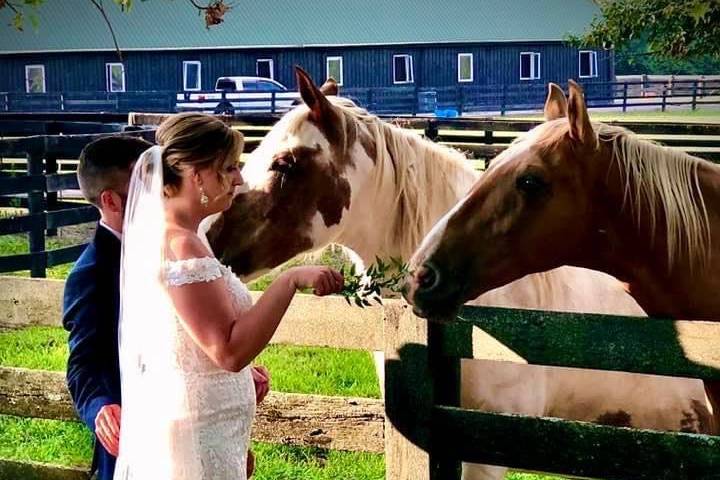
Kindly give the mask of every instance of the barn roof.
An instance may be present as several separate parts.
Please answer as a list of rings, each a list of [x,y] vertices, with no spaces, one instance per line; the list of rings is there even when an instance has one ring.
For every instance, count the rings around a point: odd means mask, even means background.
[[[137,50],[336,46],[496,42],[562,41],[568,33],[581,33],[599,10],[591,0],[229,0],[235,6],[227,13],[223,24],[207,29],[197,11],[185,0],[136,0],[130,13],[123,13],[111,2],[104,2],[122,50]],[[35,30],[28,24],[22,33],[8,26],[0,27],[0,53],[114,50],[111,36],[99,13],[88,0],[54,0],[45,2],[38,11],[39,25]],[[0,23],[9,24],[12,16],[7,7],[0,11]]]

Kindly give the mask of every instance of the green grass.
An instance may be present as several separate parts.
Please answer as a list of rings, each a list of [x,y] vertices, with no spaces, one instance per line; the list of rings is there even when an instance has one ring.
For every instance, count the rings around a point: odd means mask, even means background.
[[[33,369],[57,371],[65,371],[68,355],[67,332],[60,327],[31,327],[26,329],[0,332],[0,365],[14,367]]]
[[[266,365],[272,373],[272,387],[275,391],[379,398],[379,390],[373,364],[368,352],[352,350],[271,345],[257,358],[257,363]],[[257,443],[253,447],[257,456],[258,468],[255,479],[260,480],[296,479],[301,480],[349,479],[374,480],[384,478],[384,456],[379,454],[329,451],[319,449]],[[88,430],[80,423],[0,416],[0,458],[10,458],[21,461],[30,460],[67,466],[86,466],[91,460],[92,438]],[[25,329],[0,332],[0,365],[36,369],[63,371],[67,360],[67,333],[59,327],[30,327]],[[552,480],[558,478],[513,472],[507,478],[511,480]]]
[[[600,111],[590,110],[591,119],[597,121],[625,120],[630,121],[684,122],[713,123],[720,122],[720,108],[706,108],[693,111],[688,109],[663,111],[633,110],[624,113],[621,111]],[[543,119],[542,113],[536,114],[512,114],[496,118],[500,119]]]
[[[29,252],[29,243],[27,239],[27,234],[15,234],[13,235],[6,235],[0,236],[0,256],[23,254]],[[72,268],[73,263],[69,263],[52,267],[47,270],[47,277],[53,279],[65,279]],[[71,241],[62,237],[46,237],[46,249],[50,250],[72,245],[76,245],[77,241]],[[21,276],[25,277],[29,276],[29,271],[19,271],[3,275]]]

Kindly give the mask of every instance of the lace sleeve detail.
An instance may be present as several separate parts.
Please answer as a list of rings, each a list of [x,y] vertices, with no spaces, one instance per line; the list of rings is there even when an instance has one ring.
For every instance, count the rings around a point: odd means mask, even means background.
[[[188,284],[213,281],[223,277],[223,273],[221,268],[221,264],[214,257],[203,257],[172,261],[167,261],[165,265],[165,277],[166,283],[170,286],[180,286]]]

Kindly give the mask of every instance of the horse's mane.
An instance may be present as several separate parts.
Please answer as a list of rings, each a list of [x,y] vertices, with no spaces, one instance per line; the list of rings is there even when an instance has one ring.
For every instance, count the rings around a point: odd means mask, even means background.
[[[612,161],[618,165],[625,178],[623,208],[629,205],[637,225],[640,226],[641,212],[648,212],[652,242],[657,231],[658,214],[662,212],[666,227],[668,268],[672,268],[680,256],[687,258],[691,266],[707,264],[711,250],[711,238],[708,214],[699,183],[698,167],[706,161],[682,152],[642,139],[625,128],[593,122],[593,128],[598,140],[598,149],[603,143],[610,144],[613,155]],[[570,128],[566,119],[549,122],[550,134],[541,142],[546,144],[560,141]]]
[[[448,210],[465,195],[477,176],[465,157],[461,152],[425,139],[413,132],[384,121],[355,105],[352,101],[339,97],[329,97],[341,113],[346,128],[355,128],[357,136],[368,135],[374,144],[376,152],[374,175],[374,188],[379,193],[389,178],[394,179],[394,198],[388,208],[396,212],[394,224],[387,232],[386,244],[399,250],[407,260],[444,211],[438,211],[438,206]]]

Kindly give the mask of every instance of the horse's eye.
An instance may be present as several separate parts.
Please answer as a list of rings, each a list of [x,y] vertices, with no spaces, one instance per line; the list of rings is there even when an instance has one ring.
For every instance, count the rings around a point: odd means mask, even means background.
[[[531,173],[527,173],[518,177],[516,181],[516,186],[519,190],[527,195],[536,196],[546,192],[549,186],[547,182],[539,175]]]
[[[284,156],[279,156],[273,159],[270,168],[271,171],[275,171],[284,174],[288,174],[296,167],[296,163],[294,158],[290,155],[282,155]]]

